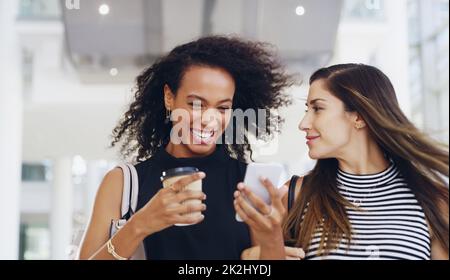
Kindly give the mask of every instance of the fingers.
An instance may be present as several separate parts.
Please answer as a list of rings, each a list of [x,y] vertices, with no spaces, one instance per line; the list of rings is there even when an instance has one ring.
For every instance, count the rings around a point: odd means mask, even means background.
[[[238,184],[238,188],[241,192],[245,193],[244,194],[257,209],[261,214],[268,215],[271,211],[271,207],[268,205],[260,198],[247,188],[245,186],[242,182]]]
[[[183,190],[185,191],[180,191],[180,192],[176,194],[176,201],[180,203],[185,201],[188,200],[192,199],[205,200],[206,198],[206,194],[203,193],[203,192],[187,190]]]
[[[243,221],[244,222],[251,228],[257,228],[257,224],[252,220],[248,217],[244,210],[242,209],[237,200],[236,198],[234,201],[234,207],[236,212],[240,217]]]
[[[305,255],[305,253],[302,248],[292,247],[285,246],[285,250],[286,258],[287,260],[289,256],[290,259],[296,259],[296,260],[300,259],[304,259]]]
[[[202,214],[200,215],[177,215],[175,224],[191,224],[189,225],[197,224],[203,221],[204,219],[204,215]]]
[[[171,213],[179,214],[180,215],[187,214],[195,212],[199,212],[207,210],[206,209],[206,205],[204,204],[198,204],[186,203],[181,205],[180,205],[172,209],[171,208]]]
[[[238,191],[236,194],[235,192],[235,200],[240,209],[244,212],[245,216],[247,219],[247,221],[240,215],[243,220],[248,224],[252,222],[256,225],[260,225],[266,227],[266,228],[270,228],[271,226],[262,214],[261,214],[252,206],[244,199],[242,195],[241,194],[240,196]]]
[[[272,205],[276,207],[278,209],[282,209],[283,207],[282,200],[281,202],[281,197],[279,192],[270,181],[266,178],[262,177],[263,178],[260,178],[261,183],[262,183],[269,193],[271,200]]]
[[[181,179],[175,182],[170,188],[176,192],[179,192],[184,189],[185,186],[195,181],[200,180],[206,177],[206,174],[203,172],[197,172],[197,173],[184,177]]]
[[[299,248],[300,252],[299,253],[301,259],[303,259],[307,256],[306,255],[303,249],[301,248]]]
[[[241,255],[241,259],[244,260],[259,260],[260,258],[260,246],[255,246],[244,250]]]
[[[273,197],[272,201],[272,205],[268,205],[260,198],[247,188],[244,184],[240,183],[238,184],[238,188],[245,196],[263,216],[263,218],[269,219],[272,224],[279,224],[284,215],[285,211],[284,205],[281,200],[281,197],[278,192],[272,184],[267,179],[266,187],[276,193],[269,194]],[[246,208],[243,206],[241,206],[245,212]],[[278,211],[273,212],[274,208]]]

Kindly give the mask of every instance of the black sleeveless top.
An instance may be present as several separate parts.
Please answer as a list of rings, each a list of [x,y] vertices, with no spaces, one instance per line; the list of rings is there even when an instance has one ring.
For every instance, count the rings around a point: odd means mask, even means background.
[[[233,203],[233,193],[236,189],[237,183],[243,181],[247,165],[229,156],[223,145],[217,145],[216,151],[206,157],[194,158],[176,158],[171,155],[162,147],[149,159],[136,165],[139,179],[139,189],[137,210],[143,207],[162,187],[160,179],[162,172],[168,169],[185,166],[196,167],[207,174],[202,183],[202,188],[207,197],[204,202],[208,207],[202,214],[206,217],[199,224],[187,226],[172,226],[145,238],[144,243],[147,259],[152,260],[227,260],[240,259],[241,252],[245,249],[251,247],[250,235],[247,225],[236,221]]]

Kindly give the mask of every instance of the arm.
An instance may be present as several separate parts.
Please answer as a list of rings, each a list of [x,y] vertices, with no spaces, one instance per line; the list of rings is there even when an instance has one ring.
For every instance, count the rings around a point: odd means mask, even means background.
[[[444,248],[439,241],[435,238],[432,239],[431,248],[431,256],[432,260],[449,260],[449,257],[448,248]]]
[[[435,236],[432,231],[430,226],[429,225],[431,237],[431,256],[432,260],[449,260],[449,248],[445,248],[439,241]],[[440,206],[438,206],[445,219],[448,224],[449,220],[449,207],[448,200],[437,204]]]
[[[81,245],[79,259],[115,259],[107,252],[106,243],[109,238],[109,234],[110,224],[112,219],[120,219],[120,207],[122,198],[123,180],[123,174],[121,170],[117,168],[107,173],[100,186],[97,193],[93,210],[89,224]],[[134,219],[130,219],[118,233],[114,237],[112,241],[116,248],[116,252],[120,255],[126,257],[131,256],[145,236],[139,230]]]
[[[301,248],[291,247],[285,246],[284,248],[285,250],[286,260],[299,260],[304,259],[305,255],[305,253]],[[254,246],[243,251],[241,258],[243,260],[260,260],[260,246]]]
[[[251,232],[252,242],[254,246],[250,248],[244,250],[241,255],[241,260],[257,260],[263,258],[272,258],[272,256],[261,256],[261,248],[260,243],[256,242],[254,236],[252,229]],[[285,254],[287,260],[294,260],[303,259],[305,255],[304,251],[300,248],[293,247],[289,247],[285,246],[284,248]],[[278,194],[281,198],[282,206],[287,215],[288,195],[288,191],[290,180],[289,180],[278,190]],[[302,178],[298,178],[295,191],[295,197],[297,197],[302,183]],[[260,201],[259,203],[263,209],[264,207]],[[257,201],[257,199],[254,200]]]
[[[120,256],[127,258],[131,257],[142,240],[147,236],[171,226],[177,223],[196,224],[203,220],[203,216],[196,218],[185,216],[182,214],[198,211],[204,211],[207,207],[203,204],[196,205],[182,204],[180,203],[186,200],[193,199],[205,200],[205,193],[183,190],[185,186],[196,180],[202,179],[205,175],[204,173],[196,173],[196,174],[183,178],[178,181],[170,188],[163,188],[143,207],[132,216],[128,222],[110,239],[115,248],[115,252]],[[121,169],[114,169],[107,174],[101,184],[96,197],[93,211],[90,222],[81,246],[79,257],[81,259],[115,259],[112,255],[108,253],[106,243],[109,239],[110,223],[112,219],[119,219],[123,184],[123,175]]]

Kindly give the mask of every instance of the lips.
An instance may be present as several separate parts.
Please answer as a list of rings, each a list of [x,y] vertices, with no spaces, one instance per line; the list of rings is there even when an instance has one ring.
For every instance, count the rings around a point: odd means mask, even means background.
[[[202,130],[194,129],[190,128],[192,129],[190,130],[193,137],[194,144],[211,144],[213,141],[214,143],[214,136],[216,135],[216,131],[214,130]]]
[[[319,136],[306,136],[307,141],[306,144],[308,145],[310,144],[315,140],[321,137]]]

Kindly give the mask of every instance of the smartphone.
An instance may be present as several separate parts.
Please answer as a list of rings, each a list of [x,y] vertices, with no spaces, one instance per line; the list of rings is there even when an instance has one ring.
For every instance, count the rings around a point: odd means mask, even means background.
[[[271,181],[272,183],[277,189],[281,187],[285,178],[285,173],[284,168],[281,164],[275,163],[249,163],[246,172],[245,176],[244,183],[253,193],[262,199],[265,203],[270,204],[271,202],[270,196],[267,190],[261,182],[259,177],[264,177]],[[236,220],[242,223],[242,220],[236,212]]]

